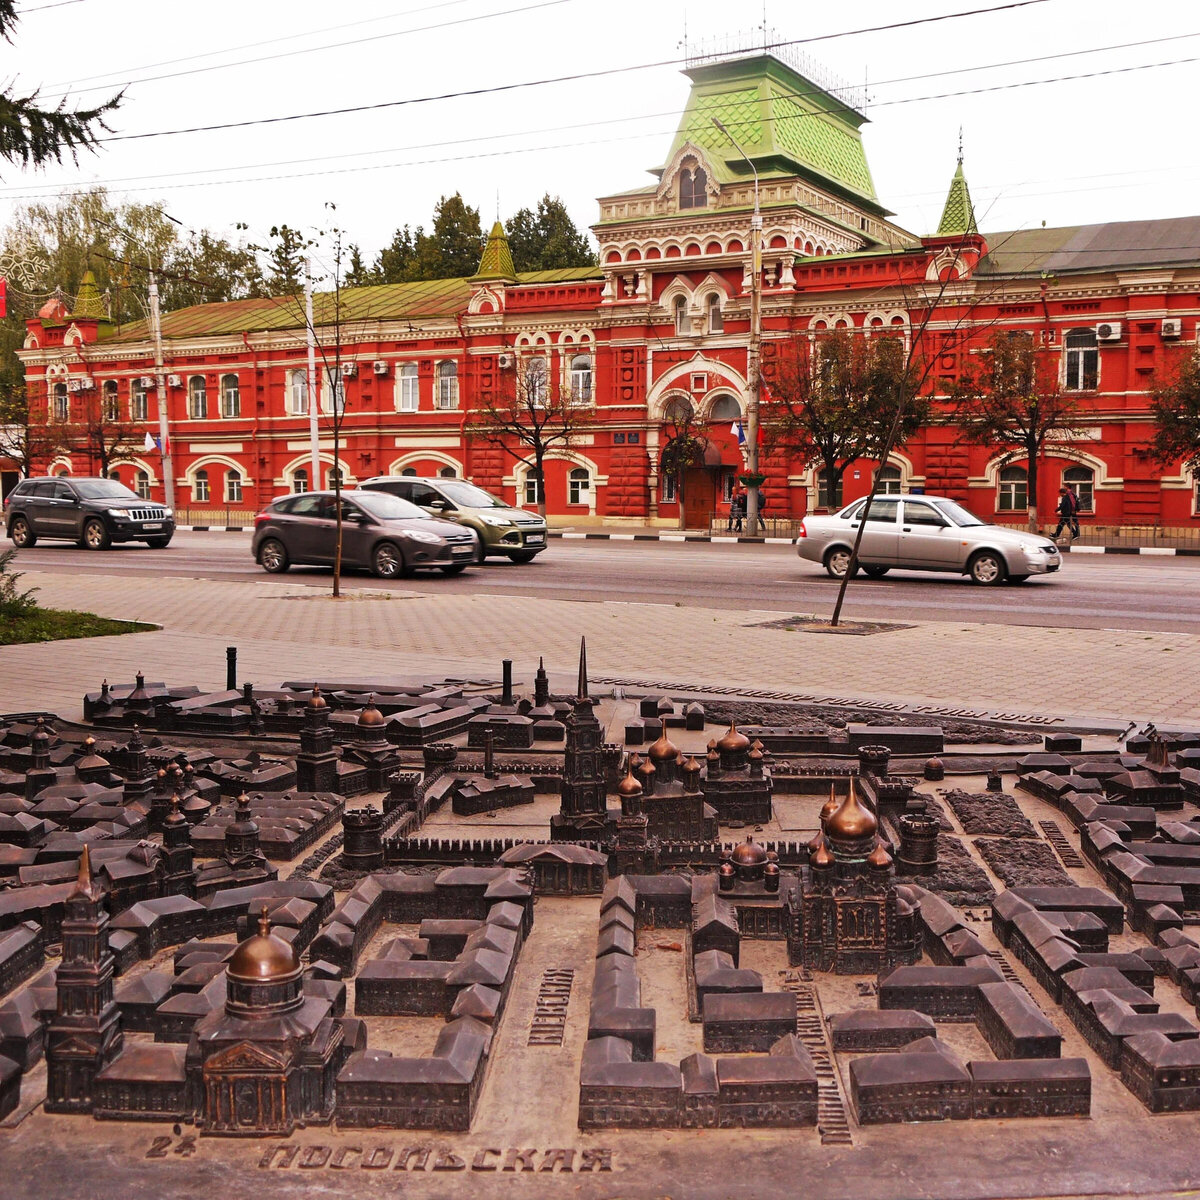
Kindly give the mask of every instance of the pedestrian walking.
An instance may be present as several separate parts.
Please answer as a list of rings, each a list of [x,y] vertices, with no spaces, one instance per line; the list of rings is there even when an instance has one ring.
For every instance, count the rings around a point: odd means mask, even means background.
[[[1060,487],[1058,501],[1056,510],[1059,518],[1053,537],[1057,540],[1062,534],[1065,527],[1068,531],[1072,540],[1079,535],[1079,527],[1077,518],[1078,508],[1078,502],[1073,492],[1065,485]]]
[[[746,515],[746,492],[744,488],[738,487],[731,496],[729,518],[726,530],[739,532],[743,531],[743,522]]]

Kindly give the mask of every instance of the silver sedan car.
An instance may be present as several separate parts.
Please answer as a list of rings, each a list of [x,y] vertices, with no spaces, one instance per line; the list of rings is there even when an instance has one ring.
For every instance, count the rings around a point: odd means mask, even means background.
[[[893,568],[950,572],[969,575],[973,582],[984,585],[1023,582],[1032,575],[1058,572],[1062,557],[1054,542],[1043,536],[983,522],[952,499],[930,495],[879,495],[872,501],[859,548],[858,564],[869,577],[880,578]],[[865,498],[851,503],[835,515],[805,517],[796,546],[800,557],[823,565],[831,576],[840,579],[846,574],[866,503]]]

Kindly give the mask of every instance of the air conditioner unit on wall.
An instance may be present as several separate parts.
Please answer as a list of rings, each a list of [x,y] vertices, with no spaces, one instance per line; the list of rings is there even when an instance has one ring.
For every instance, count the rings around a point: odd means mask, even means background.
[[[341,375],[343,379],[355,378],[357,376],[358,364],[352,361],[341,364]]]
[[[390,371],[390,364],[386,361],[378,360],[373,363],[373,371],[375,376],[387,376]]]
[[[1162,320],[1161,327],[1161,337],[1164,339],[1177,339],[1183,337],[1183,324],[1181,319],[1175,318],[1170,318]]]
[[[73,393],[91,390],[94,386],[94,380],[89,376],[73,376],[68,379],[68,390]]]
[[[167,383],[169,387],[178,388],[182,386],[182,379],[180,375],[176,374],[169,374],[167,377]]]
[[[1122,332],[1122,323],[1118,321],[1107,321],[1096,325],[1096,335],[1099,342],[1117,342],[1121,340]]]
[[[499,369],[511,369],[514,361],[512,354],[504,353],[497,356],[497,365]]]
[[[139,378],[138,382],[141,387],[148,389],[155,388],[156,384],[155,378],[152,376],[144,376]]]

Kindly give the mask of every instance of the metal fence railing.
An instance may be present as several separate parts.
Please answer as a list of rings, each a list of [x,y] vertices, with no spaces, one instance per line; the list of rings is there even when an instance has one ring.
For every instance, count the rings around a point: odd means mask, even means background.
[[[252,526],[256,510],[228,505],[203,505],[177,505],[175,509],[176,526],[202,526],[210,528],[246,528]]]

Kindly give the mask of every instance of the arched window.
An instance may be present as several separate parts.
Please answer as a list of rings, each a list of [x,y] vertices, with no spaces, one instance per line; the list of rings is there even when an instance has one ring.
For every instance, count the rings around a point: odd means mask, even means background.
[[[291,491],[298,494],[307,492],[309,489],[309,477],[307,469],[301,467],[294,470],[291,477]]]
[[[670,399],[664,407],[664,421],[679,428],[687,425],[693,420],[695,411],[691,402],[686,397],[676,396]]]
[[[842,507],[843,499],[843,481],[842,476],[823,468],[817,475],[817,508],[829,511],[834,511]]]
[[[345,368],[335,366],[327,369],[326,376],[326,388],[324,400],[325,411],[332,411],[339,417],[345,413],[346,407]]]
[[[61,422],[67,422],[70,417],[70,404],[66,382],[60,382],[53,385],[53,406],[54,420]]]
[[[1013,511],[1025,511],[1028,507],[1028,481],[1026,468],[1016,467],[1007,467],[1000,470],[997,506],[998,511],[1006,512]]]
[[[135,422],[148,421],[148,389],[144,377],[140,377],[132,381],[130,399],[130,419]]]
[[[239,380],[237,374],[227,374],[222,376],[221,383],[221,417],[227,419],[240,417],[240,393]]]
[[[1087,327],[1069,330],[1065,338],[1066,365],[1065,374],[1065,386],[1067,390],[1095,390],[1098,385],[1098,357],[1097,338],[1094,328]]]
[[[418,473],[415,467],[406,467],[401,472],[401,477],[416,477]]]
[[[529,405],[535,408],[544,407],[547,401],[548,368],[546,358],[538,356],[530,359],[525,369],[525,378],[526,398]]]
[[[452,466],[446,466],[439,469],[438,475],[442,478],[457,478],[457,470]]]
[[[543,501],[544,491],[541,482],[536,476],[534,472],[530,471],[525,475],[524,483],[525,505],[536,505]]]
[[[397,373],[396,411],[413,412],[418,411],[419,403],[418,378],[418,368],[416,363],[409,362],[401,365]]]
[[[592,399],[593,374],[592,359],[590,354],[574,354],[570,360],[570,389],[573,400],[577,403],[590,403]]]
[[[707,206],[707,176],[703,168],[698,166],[690,169],[685,167],[680,173],[680,209],[702,208]]]
[[[714,423],[737,422],[741,419],[741,408],[735,397],[726,393],[718,396],[713,400],[710,410],[710,421]]]
[[[723,317],[721,305],[721,296],[717,293],[711,293],[707,298],[706,305],[708,330],[710,334],[723,332]]]
[[[672,308],[676,334],[690,334],[690,319],[687,308],[687,299],[683,296],[676,296],[672,304]]]
[[[336,467],[331,467],[327,474],[327,487],[331,490],[339,490],[345,487],[344,475],[340,468]]]
[[[590,481],[590,475],[586,468],[574,468],[569,472],[568,481],[568,503],[572,505],[585,505],[589,503]]]
[[[1068,487],[1074,493],[1078,503],[1078,511],[1088,513],[1094,512],[1094,493],[1095,473],[1092,469],[1084,467],[1072,467],[1065,470],[1063,474],[1063,485]]]
[[[875,474],[876,490],[877,494],[886,495],[895,495],[901,492],[902,475],[901,470],[898,466],[891,464],[878,468]]]
[[[459,402],[458,371],[457,363],[453,361],[443,361],[437,365],[437,380],[436,407],[442,409],[457,409]]]
[[[106,380],[103,385],[102,392],[101,411],[102,419],[107,422],[114,423],[119,421],[120,417],[118,390],[118,383],[114,380]]]
[[[226,472],[225,479],[225,502],[230,503],[241,503],[243,496],[243,481],[241,473],[236,469],[231,469]]]
[[[134,481],[136,493],[141,500],[150,500],[151,496],[151,487],[149,473],[143,469],[138,469],[135,473]]]
[[[288,400],[288,411],[290,415],[308,415],[308,386],[306,369],[293,369],[288,374],[287,384]]]
[[[188,379],[188,414],[190,419],[203,420],[207,418],[206,382],[204,376],[194,375]]]
[[[192,487],[193,499],[194,503],[206,503],[210,501],[210,482],[207,470],[201,469],[194,472]]]

